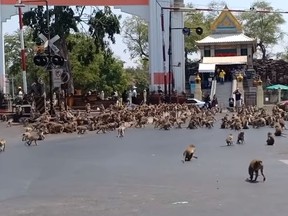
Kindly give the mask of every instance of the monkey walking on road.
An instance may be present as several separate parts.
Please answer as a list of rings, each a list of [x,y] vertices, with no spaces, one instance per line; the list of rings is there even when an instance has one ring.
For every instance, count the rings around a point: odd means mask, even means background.
[[[263,183],[266,179],[266,178],[263,172],[264,166],[262,160],[259,160],[255,159],[251,161],[249,165],[248,172],[250,177],[251,178],[246,180],[249,180],[251,182],[256,182],[258,177],[259,169],[261,173],[261,174],[263,177]],[[255,175],[254,181],[253,179],[254,173]]]
[[[188,146],[183,153],[184,160],[182,160],[183,163],[187,161],[191,161],[192,157],[193,158],[197,159],[199,157],[195,156],[194,155],[196,149],[195,145],[192,144]]]
[[[245,142],[244,136],[244,132],[240,132],[238,135],[237,142],[237,144],[244,144]]]

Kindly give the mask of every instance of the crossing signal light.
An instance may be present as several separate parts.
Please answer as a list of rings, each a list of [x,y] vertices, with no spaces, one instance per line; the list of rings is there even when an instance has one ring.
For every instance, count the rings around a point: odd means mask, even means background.
[[[46,56],[41,55],[37,55],[35,56],[34,56],[33,60],[35,65],[44,67],[45,66],[47,65],[49,60],[48,59]]]
[[[53,64],[59,66],[63,66],[64,64],[64,58],[60,56],[56,55],[55,55],[51,57],[51,60]]]

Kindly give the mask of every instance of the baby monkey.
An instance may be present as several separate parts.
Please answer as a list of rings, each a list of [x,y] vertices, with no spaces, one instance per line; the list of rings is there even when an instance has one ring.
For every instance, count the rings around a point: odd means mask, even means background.
[[[266,141],[267,145],[274,145],[274,141],[275,142],[273,134],[270,132],[268,132],[267,136],[267,140]]]
[[[233,143],[233,135],[232,134],[228,134],[230,135],[226,138],[226,142],[227,146],[231,146]]]

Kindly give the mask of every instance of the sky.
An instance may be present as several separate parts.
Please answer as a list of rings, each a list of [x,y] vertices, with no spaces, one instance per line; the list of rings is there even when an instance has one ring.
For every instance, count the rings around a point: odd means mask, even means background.
[[[123,39],[121,35],[116,35],[116,44],[112,44],[111,47],[115,54],[118,57],[125,62],[124,67],[134,67],[138,64],[134,61],[136,60],[131,60],[129,52],[124,50],[127,50],[127,46],[123,43]],[[250,7],[255,1],[249,0],[226,0],[228,8],[233,9],[249,9]],[[18,16],[14,16],[3,25],[3,32],[8,34],[16,31],[19,27]],[[286,4],[287,0],[267,0],[271,5],[274,9],[278,9],[282,11],[288,11],[288,4]],[[184,0],[184,4],[191,3],[197,8],[207,8],[211,0]],[[283,51],[283,47],[288,45],[288,37],[286,37],[283,42],[278,43],[282,45],[274,46],[274,52],[278,52]],[[281,26],[282,30],[288,34],[288,13],[283,15],[284,19],[287,20],[285,24]],[[124,13],[122,13],[119,9],[115,9],[112,11],[116,14],[122,14],[122,21],[131,15]]]

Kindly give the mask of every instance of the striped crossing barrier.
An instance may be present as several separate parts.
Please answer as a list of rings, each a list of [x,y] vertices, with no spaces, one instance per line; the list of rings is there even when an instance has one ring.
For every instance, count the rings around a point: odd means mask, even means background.
[[[36,97],[34,98],[35,102],[35,110],[40,113],[42,114],[45,113],[46,109],[46,98],[43,96],[39,96],[41,97]]]

